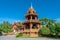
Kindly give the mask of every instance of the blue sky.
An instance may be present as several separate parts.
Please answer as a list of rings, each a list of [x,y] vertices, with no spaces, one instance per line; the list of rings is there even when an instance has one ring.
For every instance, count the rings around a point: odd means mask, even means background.
[[[58,21],[59,23],[60,21],[60,0],[0,0],[0,23],[2,23],[4,21],[9,21],[11,23],[18,22],[16,21],[21,21],[22,22],[26,20],[25,18],[25,14],[26,15],[29,8],[30,8],[31,4],[31,2],[34,9],[35,9],[37,14],[38,14],[39,18],[39,19],[44,18],[46,17],[50,19],[54,19]]]

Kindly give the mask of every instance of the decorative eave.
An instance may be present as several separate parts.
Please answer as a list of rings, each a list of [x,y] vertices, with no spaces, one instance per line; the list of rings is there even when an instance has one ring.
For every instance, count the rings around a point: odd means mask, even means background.
[[[23,23],[17,24],[19,23],[15,23],[11,26],[11,30],[14,26],[19,27],[24,27]]]
[[[17,24],[17,26],[22,27],[24,26],[23,23],[19,23],[21,24]]]
[[[30,16],[34,16],[38,17],[38,15],[36,14],[29,14],[25,15],[26,18]]]
[[[38,14],[37,16],[36,12],[32,6],[32,3],[31,6],[28,11],[26,17],[25,15],[26,19],[28,16],[33,16],[31,15],[38,17]]]
[[[38,21],[30,20],[32,21],[25,21],[23,24],[33,23],[40,24],[42,23]]]

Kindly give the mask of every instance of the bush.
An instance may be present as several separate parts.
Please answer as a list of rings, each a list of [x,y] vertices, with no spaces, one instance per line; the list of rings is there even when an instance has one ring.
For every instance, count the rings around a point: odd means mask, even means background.
[[[0,36],[2,36],[2,32],[0,32]]]
[[[20,33],[15,36],[17,37],[22,37],[23,35],[24,34]]]
[[[12,32],[11,28],[11,24],[8,22],[2,22],[4,23],[0,24],[0,32],[6,33],[11,32]]]
[[[49,35],[50,33],[50,32],[49,28],[45,27],[42,27],[39,31],[40,34],[45,35]]]

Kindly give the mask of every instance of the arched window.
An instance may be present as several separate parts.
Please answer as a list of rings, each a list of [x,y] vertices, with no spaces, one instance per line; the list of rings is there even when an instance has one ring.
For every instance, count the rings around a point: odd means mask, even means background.
[[[32,15],[32,19],[35,19],[34,15],[33,17]]]
[[[29,21],[30,17],[30,15],[28,18]]]
[[[33,24],[33,27],[31,28],[35,29],[36,28],[36,24]]]
[[[30,29],[29,24],[26,24],[26,29]]]
[[[34,10],[33,13],[35,13]]]

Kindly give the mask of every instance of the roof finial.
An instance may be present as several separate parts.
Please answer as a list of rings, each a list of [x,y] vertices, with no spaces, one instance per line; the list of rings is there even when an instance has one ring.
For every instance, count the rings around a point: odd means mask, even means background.
[[[34,8],[32,6],[32,2],[31,4],[31,8]]]

